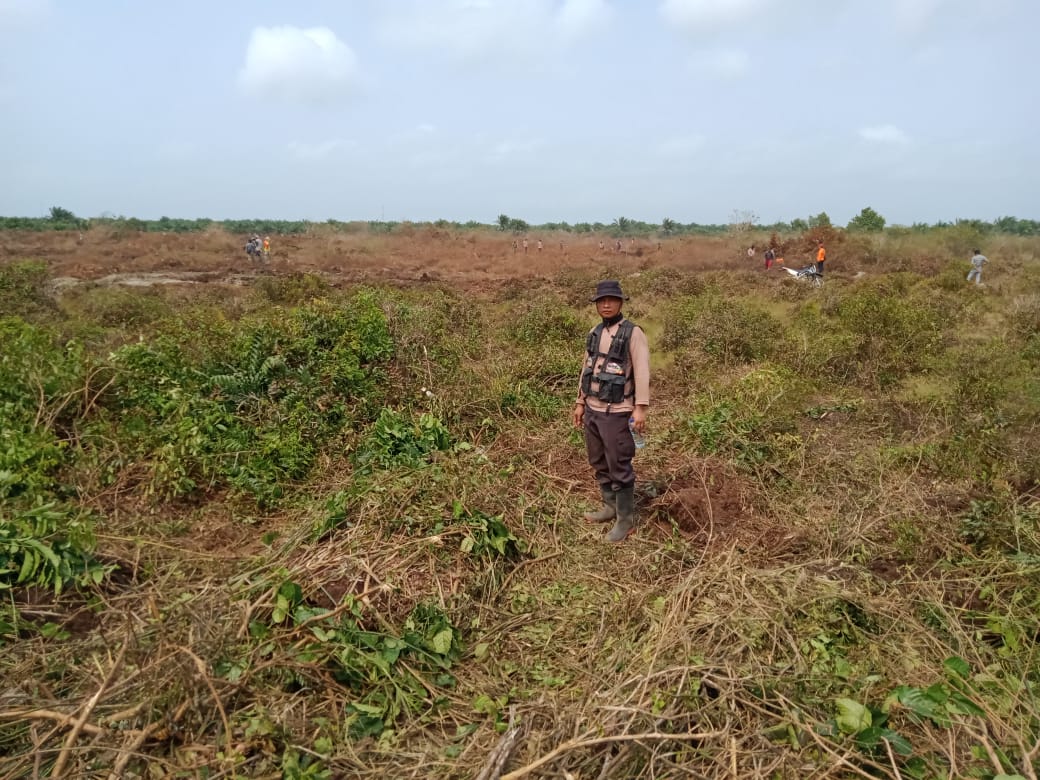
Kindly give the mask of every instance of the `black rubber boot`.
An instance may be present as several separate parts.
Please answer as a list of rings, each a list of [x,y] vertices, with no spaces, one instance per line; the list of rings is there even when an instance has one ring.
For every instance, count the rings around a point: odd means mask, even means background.
[[[628,486],[616,491],[616,508],[617,518],[615,524],[607,535],[607,540],[613,542],[621,542],[634,532],[636,528],[634,492],[634,486]]]
[[[603,505],[599,510],[592,512],[586,512],[584,516],[585,522],[596,523],[607,522],[616,518],[616,495],[610,485],[602,485],[601,483],[600,488]]]

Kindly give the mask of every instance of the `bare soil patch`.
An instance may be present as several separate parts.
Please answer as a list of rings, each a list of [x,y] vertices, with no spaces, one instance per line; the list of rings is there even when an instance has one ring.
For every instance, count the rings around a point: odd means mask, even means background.
[[[669,524],[685,537],[706,547],[717,548],[733,547],[749,552],[767,553],[771,557],[791,555],[804,550],[808,541],[803,530],[778,525],[775,517],[769,517],[759,505],[755,488],[749,479],[722,462],[706,459],[692,463],[674,476],[660,495],[648,499],[646,510],[656,522]]]

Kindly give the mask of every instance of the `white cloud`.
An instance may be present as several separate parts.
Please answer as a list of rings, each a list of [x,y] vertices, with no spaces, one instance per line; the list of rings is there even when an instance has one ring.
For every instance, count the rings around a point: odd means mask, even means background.
[[[310,143],[293,141],[288,144],[288,149],[291,156],[297,160],[309,162],[324,160],[328,158],[338,151],[352,147],[356,144],[351,141],[344,139],[333,139],[322,142],[316,143]]]
[[[730,27],[738,26],[752,19],[770,4],[770,0],[664,0],[659,7],[659,11],[667,22],[688,32],[695,33],[707,33]]]
[[[405,0],[385,5],[392,9],[381,21],[381,34],[390,42],[403,48],[441,53],[452,59],[468,62],[501,59],[529,59],[544,55],[547,48],[565,46],[598,30],[609,22],[613,10],[606,0],[465,0]]]
[[[909,143],[910,139],[902,130],[891,124],[865,127],[859,130],[859,135],[862,139],[872,143],[902,145]]]
[[[311,103],[327,103],[348,95],[356,86],[358,81],[357,59],[353,51],[326,27],[304,28],[284,26],[270,28],[258,27],[253,30],[247,50],[245,63],[239,73],[239,83],[246,92],[256,96]]]

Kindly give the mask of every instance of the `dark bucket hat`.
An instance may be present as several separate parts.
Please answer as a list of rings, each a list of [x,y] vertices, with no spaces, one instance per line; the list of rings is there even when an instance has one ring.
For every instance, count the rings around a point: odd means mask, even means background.
[[[598,283],[594,296],[590,298],[590,302],[595,302],[604,297],[613,297],[628,301],[628,297],[623,294],[619,281],[615,280],[605,280]]]

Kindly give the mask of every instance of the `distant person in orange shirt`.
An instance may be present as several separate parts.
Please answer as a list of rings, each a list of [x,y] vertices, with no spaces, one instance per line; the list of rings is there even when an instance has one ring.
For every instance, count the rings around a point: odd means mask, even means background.
[[[826,250],[821,239],[817,241],[818,247],[816,255],[816,273],[822,277],[824,273],[824,266],[826,258]]]

